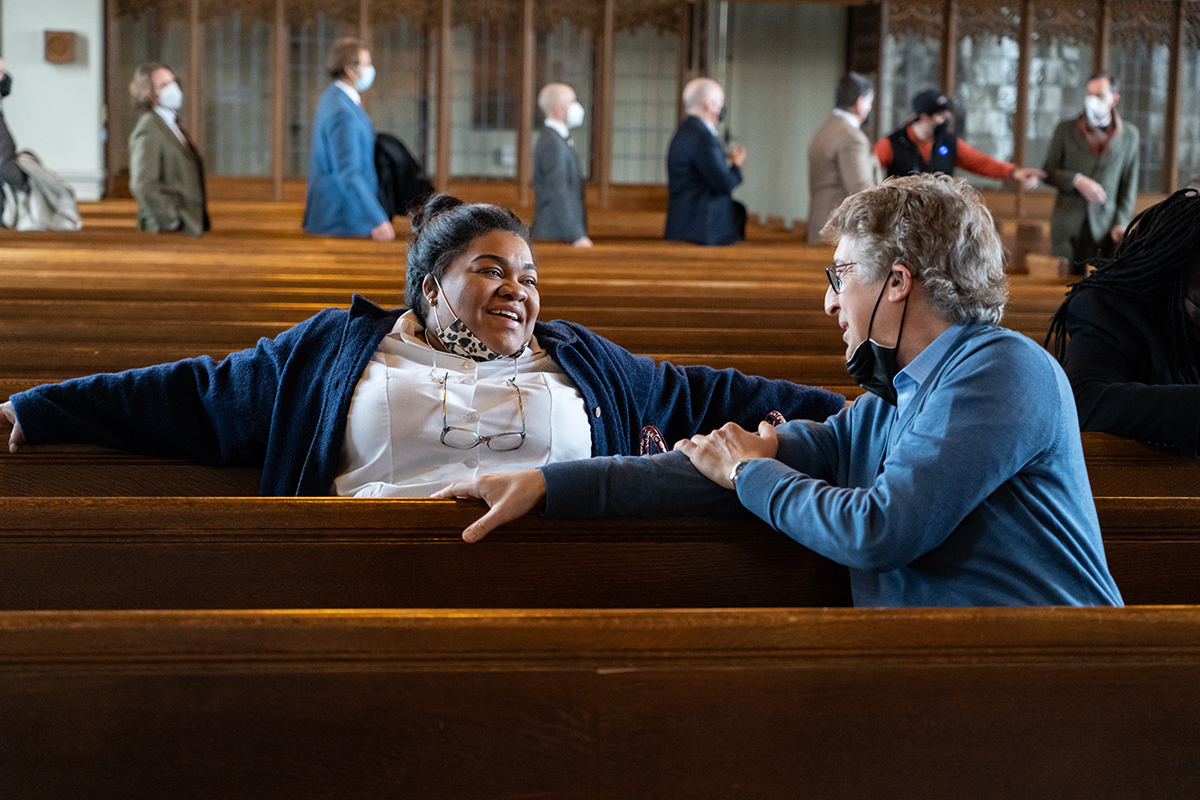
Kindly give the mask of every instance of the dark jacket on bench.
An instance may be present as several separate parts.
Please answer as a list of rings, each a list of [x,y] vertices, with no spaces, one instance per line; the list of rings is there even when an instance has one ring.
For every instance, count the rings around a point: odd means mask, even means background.
[[[156,456],[189,458],[206,464],[263,466],[262,495],[327,496],[337,473],[350,402],[364,367],[404,309],[385,310],[356,294],[350,310],[330,308],[271,339],[261,339],[255,348],[236,352],[219,362],[207,356],[118,373],[101,374],[37,387],[11,397],[28,444],[90,443]],[[642,425],[658,425],[669,442],[710,430],[732,420],[752,429],[773,409],[787,417],[822,420],[844,407],[844,397],[824,390],[699,366],[680,367],[635,355],[572,322],[554,321],[535,325],[538,342],[575,383],[584,399],[591,428],[593,455],[630,455],[638,453]]]

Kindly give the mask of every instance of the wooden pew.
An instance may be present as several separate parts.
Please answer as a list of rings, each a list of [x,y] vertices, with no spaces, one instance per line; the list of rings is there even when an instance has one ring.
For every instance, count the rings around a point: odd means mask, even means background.
[[[750,516],[557,519],[531,514],[473,546],[461,542],[460,531],[483,512],[482,504],[450,501],[251,498],[0,497],[0,610],[99,609],[383,607],[744,607],[849,605],[847,572]],[[1109,566],[1127,604],[1200,604],[1200,498],[1096,498]]]
[[[1007,798],[1192,797],[1200,786],[1200,609],[1155,607],[1135,609],[993,609],[864,611],[849,609],[511,611],[12,612],[0,614],[0,702],[7,734],[0,741],[0,771],[9,797],[97,797],[350,798],[391,796],[453,798],[728,798],[824,797]]]

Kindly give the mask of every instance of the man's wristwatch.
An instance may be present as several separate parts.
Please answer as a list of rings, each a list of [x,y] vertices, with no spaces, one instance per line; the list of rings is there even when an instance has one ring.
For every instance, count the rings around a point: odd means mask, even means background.
[[[729,476],[730,481],[733,485],[734,489],[736,489],[737,480],[741,472],[752,459],[745,460],[742,460],[736,463],[732,469]]]

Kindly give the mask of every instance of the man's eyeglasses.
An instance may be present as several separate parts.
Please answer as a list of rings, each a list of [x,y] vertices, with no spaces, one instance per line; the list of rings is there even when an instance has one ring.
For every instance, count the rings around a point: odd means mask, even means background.
[[[841,293],[843,286],[843,282],[842,277],[848,269],[856,264],[856,262],[848,262],[842,263],[834,262],[832,266],[825,269],[826,273],[831,286],[836,295]]]
[[[495,452],[511,451],[522,447],[526,437],[526,427],[521,392],[515,381],[511,379],[507,382],[516,390],[523,430],[499,433],[488,436],[482,436],[472,430],[447,425],[446,396],[448,379],[442,379],[443,391],[443,427],[440,439],[441,443],[452,448],[466,450],[471,449],[482,443]]]

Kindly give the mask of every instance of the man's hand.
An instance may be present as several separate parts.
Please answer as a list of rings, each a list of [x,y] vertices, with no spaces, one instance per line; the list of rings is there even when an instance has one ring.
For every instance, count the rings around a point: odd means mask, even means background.
[[[1089,203],[1100,204],[1105,202],[1107,198],[1107,194],[1102,185],[1090,178],[1081,174],[1077,174],[1074,180],[1075,187]]]
[[[496,527],[521,517],[543,502],[546,495],[545,481],[540,470],[533,470],[487,475],[472,480],[456,482],[431,496],[440,499],[475,498],[484,500],[490,507],[489,511],[462,531],[463,540],[476,543]]]
[[[759,426],[757,434],[752,433],[731,422],[707,435],[698,435],[675,443],[673,449],[683,452],[700,472],[717,484],[727,489],[734,489],[730,479],[730,472],[739,461],[760,458],[774,458],[778,450],[778,440],[774,426],[764,420]]]
[[[739,146],[735,146],[730,153],[730,159],[732,164],[740,168],[744,165],[747,154],[746,148]]]
[[[1112,228],[1110,233],[1114,243],[1119,244],[1122,240],[1126,229],[1126,225],[1114,225]]]
[[[1022,184],[1024,189],[1029,190],[1037,188],[1039,180],[1047,177],[1046,173],[1039,169],[1026,167],[1022,168],[1014,168],[1012,178]]]
[[[371,238],[375,241],[380,242],[393,241],[396,235],[395,230],[390,220],[373,228],[371,232]]]
[[[586,247],[588,248],[593,247],[593,242],[588,236],[584,235],[573,242],[572,245],[575,247]]]
[[[24,443],[23,435],[16,416],[15,410],[11,402],[6,402],[0,405],[0,414],[11,422],[12,426],[12,431],[9,438],[9,449],[10,453],[16,453]]]

